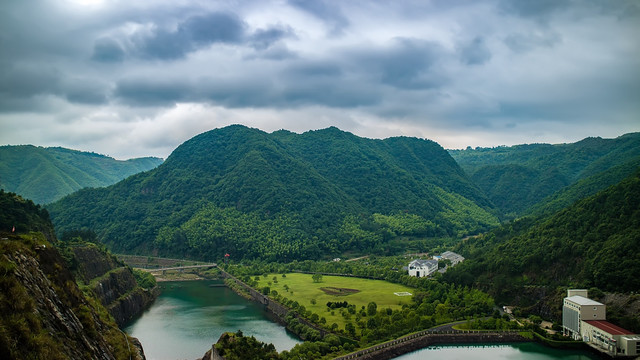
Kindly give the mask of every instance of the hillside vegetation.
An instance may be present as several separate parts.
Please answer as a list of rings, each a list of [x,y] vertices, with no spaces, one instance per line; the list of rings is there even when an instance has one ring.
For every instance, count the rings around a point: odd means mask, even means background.
[[[447,280],[460,284],[475,285],[487,290],[498,299],[505,301],[513,300],[524,287],[546,286],[552,288],[557,286],[587,288],[595,287],[604,291],[632,293],[640,291],[640,280],[637,275],[640,270],[640,184],[640,169],[618,184],[578,202],[554,215],[537,221],[527,218],[510,223],[484,235],[469,239],[457,248],[468,260],[444,274]]]
[[[40,229],[49,234],[54,232],[46,214],[30,201],[11,193],[0,192],[3,220],[12,223],[26,216],[28,220],[15,232],[7,232],[3,226],[0,230],[0,296],[0,359],[138,359],[142,358],[136,345],[137,341],[121,332],[107,311],[91,292],[84,292],[77,286],[64,258],[42,232],[31,230]]]
[[[133,174],[152,169],[162,163],[162,159],[151,157],[133,159],[121,161],[102,155],[57,147],[47,148],[28,145],[19,146],[0,146],[0,187],[8,191],[17,193],[40,204],[46,204],[59,199],[66,195],[85,187],[101,187],[113,184]]]
[[[449,154],[435,142],[413,138],[365,139],[333,128],[301,134],[279,131],[271,134],[237,125],[202,133],[179,146],[161,166],[149,172],[136,175],[106,189],[85,189],[48,206],[58,232],[86,228],[94,230],[102,241],[116,251],[167,254],[215,259],[228,253],[237,258],[259,258],[280,261],[328,256],[351,250],[358,251],[385,250],[390,241],[396,239],[421,239],[433,237],[458,237],[483,231],[498,224],[489,201],[470,181]]]
[[[625,177],[631,175],[640,163],[640,133],[630,133],[614,139],[588,138],[575,143],[554,145],[546,144],[519,145],[510,147],[480,148],[461,150],[450,150],[451,155],[508,219],[527,214],[550,214],[620,181]]]

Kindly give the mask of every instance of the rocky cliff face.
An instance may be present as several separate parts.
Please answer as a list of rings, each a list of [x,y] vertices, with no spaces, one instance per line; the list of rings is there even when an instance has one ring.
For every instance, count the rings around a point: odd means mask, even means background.
[[[75,247],[73,251],[77,262],[77,275],[78,279],[89,285],[97,297],[115,319],[118,325],[122,326],[141,313],[154,301],[158,294],[156,289],[148,290],[141,288],[137,283],[132,270],[121,263],[111,255],[90,244],[85,246]]]
[[[7,235],[0,242],[0,316],[0,358],[7,359],[32,358],[61,359],[139,359],[143,358],[134,345],[134,340],[121,332],[100,303],[90,296],[85,295],[78,287],[71,272],[57,250],[47,242],[41,232],[17,236]]]

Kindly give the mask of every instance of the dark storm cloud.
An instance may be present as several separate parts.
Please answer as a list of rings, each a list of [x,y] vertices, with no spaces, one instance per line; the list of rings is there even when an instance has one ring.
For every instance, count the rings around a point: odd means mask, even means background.
[[[189,100],[193,100],[193,92],[191,84],[186,79],[169,79],[157,78],[153,79],[145,78],[136,78],[134,79],[126,79],[118,82],[114,92],[114,96],[118,101],[127,105],[138,106],[171,106],[179,101]]]
[[[206,15],[191,17],[179,24],[176,30],[170,30],[163,28],[155,28],[151,34],[138,34],[135,40],[137,50],[141,57],[151,59],[171,60],[183,58],[189,53],[216,43],[238,44],[244,40],[246,25],[242,20],[233,14],[221,13],[211,13]]]
[[[100,38],[95,42],[92,60],[109,63],[110,62],[120,62],[124,60],[125,53],[122,47],[115,39],[109,38]]]
[[[264,50],[270,47],[274,44],[286,38],[295,36],[294,31],[290,27],[278,26],[274,26],[266,29],[258,29],[250,36],[249,40],[251,45],[255,48],[259,50]]]
[[[384,95],[380,88],[371,86],[370,79],[367,79],[363,73],[359,72],[358,66],[356,62],[329,60],[323,61],[300,61],[286,69],[280,76],[287,84],[279,100],[283,105],[290,103],[297,106],[319,104],[331,107],[344,108],[367,106],[378,104]]]
[[[94,105],[107,103],[108,99],[107,94],[108,90],[106,85],[102,83],[97,83],[95,79],[86,78],[82,79],[74,79],[66,80],[64,86],[64,92],[68,101],[73,103],[86,104],[94,104]]]
[[[439,61],[446,56],[446,50],[434,42],[415,39],[396,38],[390,47],[366,50],[356,56],[359,60],[354,65],[366,71],[366,75],[387,85],[401,89],[427,89],[442,86],[446,81],[446,76],[438,71],[436,67]]]
[[[503,41],[512,51],[520,53],[531,51],[539,47],[550,47],[554,46],[562,41],[561,35],[556,32],[550,31],[539,31],[537,32],[532,32],[524,34],[522,33],[511,34],[505,37]]]
[[[461,60],[464,64],[471,65],[481,65],[490,60],[491,58],[491,52],[485,44],[484,39],[480,37],[475,37],[470,43],[466,44],[461,48],[460,52]]]
[[[44,65],[40,67],[27,65],[16,64],[8,65],[4,64],[0,69],[0,93],[3,97],[20,98],[26,98],[35,96],[55,93],[59,89],[61,80],[61,75],[59,71],[53,67]]]
[[[319,117],[325,125],[352,126],[344,130],[377,128],[377,135],[407,134],[418,129],[423,134],[435,128],[473,138],[472,129],[521,131],[523,127],[549,133],[555,131],[531,124],[541,121],[560,125],[563,131],[579,122],[584,132],[605,122],[638,129],[640,69],[640,45],[634,35],[640,32],[640,4],[636,0],[434,1],[383,2],[316,0],[259,1],[155,0],[142,1],[113,0],[91,3],[73,0],[0,1],[0,124],[18,128],[27,119],[45,117],[51,124],[70,123],[70,128],[50,128],[68,137],[89,138],[103,127],[112,135],[124,130],[113,124],[128,123],[152,144],[152,137],[169,134],[174,144],[217,124],[218,116],[266,129],[274,120],[281,127],[301,131],[313,127]],[[0,140],[31,142],[2,127]],[[121,141],[111,137],[101,142],[107,145]],[[43,127],[43,135],[55,132]],[[394,134],[384,130],[399,129]]]
[[[501,0],[499,5],[502,10],[508,13],[523,17],[537,19],[546,21],[550,15],[559,10],[568,8],[572,2],[577,3],[581,1],[563,0],[545,0],[523,1]]]
[[[311,60],[307,59],[289,60],[285,67],[273,74],[266,72],[239,74],[229,77],[224,74],[163,80],[145,78],[127,79],[118,82],[114,95],[120,102],[147,106],[171,106],[179,102],[204,102],[236,108],[245,106],[256,107],[279,107],[310,105],[320,105],[340,108],[373,106],[381,102],[387,90],[379,87],[380,82],[391,88],[406,91],[411,91],[440,88],[448,82],[447,75],[442,72],[438,65],[442,58],[448,56],[448,52],[437,43],[414,39],[399,38],[392,41],[390,45],[375,48],[354,50],[348,49],[333,53],[324,60]],[[274,37],[279,39],[284,33]]]

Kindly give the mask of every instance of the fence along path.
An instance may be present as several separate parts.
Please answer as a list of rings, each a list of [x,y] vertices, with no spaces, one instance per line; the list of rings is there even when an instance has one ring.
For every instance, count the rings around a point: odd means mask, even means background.
[[[364,359],[377,359],[388,358],[381,356],[384,351],[394,348],[394,357],[402,353],[411,352],[430,345],[441,343],[466,343],[489,342],[506,342],[529,341],[520,335],[518,330],[495,332],[465,331],[450,331],[440,332],[429,330],[425,330],[392,340],[342,356],[334,358],[334,360],[344,360],[361,358]],[[407,345],[405,349],[402,349],[403,345]]]
[[[140,270],[151,272],[163,271],[174,270],[197,269],[195,268],[208,268],[217,267],[217,263],[213,263],[211,264],[198,265],[180,266],[176,267],[154,268],[140,268]]]

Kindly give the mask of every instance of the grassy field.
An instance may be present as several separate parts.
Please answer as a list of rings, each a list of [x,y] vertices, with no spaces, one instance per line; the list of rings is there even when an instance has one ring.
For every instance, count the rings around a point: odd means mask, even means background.
[[[270,274],[266,277],[260,276],[258,288],[268,286],[286,298],[296,301],[307,309],[326,319],[328,326],[335,322],[342,330],[347,321],[341,314],[341,309],[333,309],[333,315],[328,311],[327,302],[341,302],[345,301],[356,306],[357,311],[372,301],[376,303],[378,311],[388,308],[401,310],[402,304],[410,304],[412,296],[399,296],[393,293],[407,292],[413,294],[416,290],[405,286],[384,281],[335,276],[323,276],[322,282],[314,282],[311,274],[287,273],[285,278],[280,274]],[[343,295],[336,295],[325,292],[320,288],[328,288],[330,293],[340,293],[338,289],[343,289]],[[355,322],[355,315],[352,315],[350,321]],[[345,289],[359,290],[356,293]],[[277,283],[272,279],[275,275]],[[315,298],[315,305],[311,302]],[[286,284],[288,291],[284,288]]]

